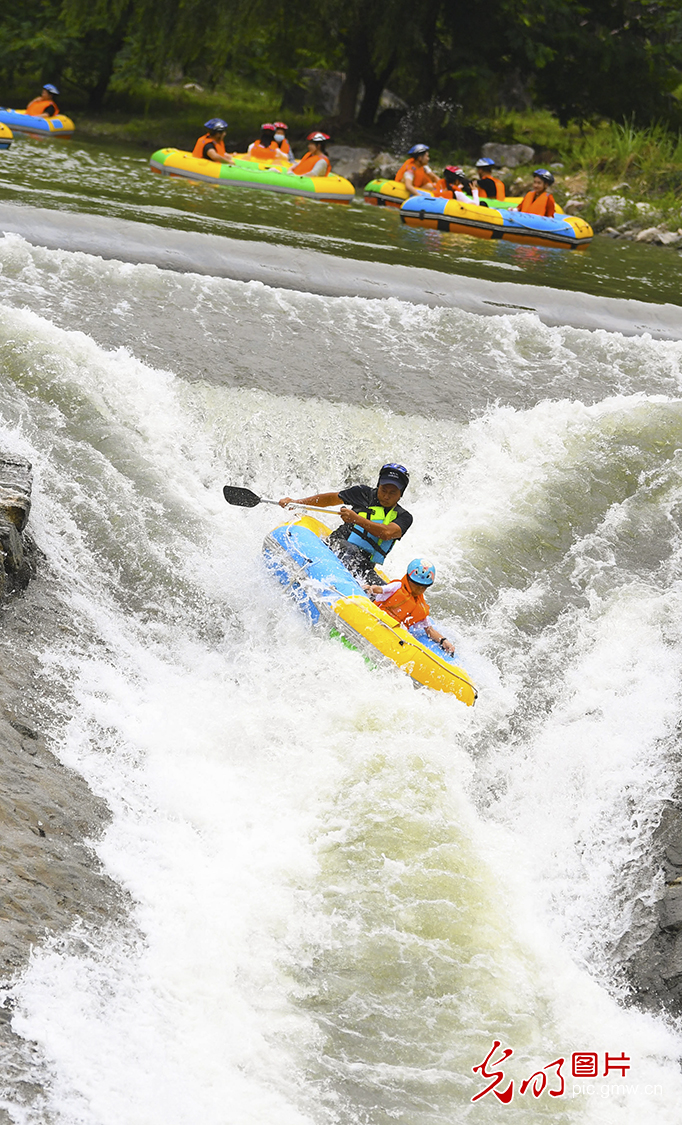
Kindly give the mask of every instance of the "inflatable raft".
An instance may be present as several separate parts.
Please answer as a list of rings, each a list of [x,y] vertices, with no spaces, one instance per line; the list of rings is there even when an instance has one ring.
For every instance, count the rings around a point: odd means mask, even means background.
[[[10,147],[13,136],[12,132],[7,125],[0,123],[0,150],[9,148]]]
[[[51,117],[39,115],[35,116],[29,114],[24,111],[0,107],[0,122],[10,127],[13,131],[34,133],[44,135],[71,135],[75,128],[73,121],[68,117],[62,114]]]
[[[469,706],[475,703],[477,692],[468,674],[424,633],[418,638],[372,602],[356,580],[322,540],[329,535],[329,527],[313,517],[306,517],[277,527],[265,537],[263,552],[267,566],[312,621],[328,630],[330,636],[357,650],[372,664],[396,666],[419,684],[454,695]]]
[[[323,177],[296,176],[288,173],[290,165],[281,161],[271,161],[261,162],[252,160],[245,154],[235,154],[236,166],[194,157],[191,153],[173,148],[165,148],[153,153],[150,163],[152,171],[225,186],[238,186],[262,189],[281,194],[298,196],[327,201],[347,203],[354,199],[355,189],[349,181],[333,173]]]
[[[410,198],[401,206],[400,215],[402,222],[409,226],[422,227],[458,234],[469,234],[479,238],[498,239],[535,245],[573,248],[589,244],[593,236],[592,228],[583,219],[558,213],[553,219],[529,213],[480,206],[447,199],[421,196]]]

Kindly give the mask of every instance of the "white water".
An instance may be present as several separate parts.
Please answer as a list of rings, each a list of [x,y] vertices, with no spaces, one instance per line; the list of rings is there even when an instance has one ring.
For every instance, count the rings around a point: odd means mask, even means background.
[[[623,1006],[620,967],[631,929],[645,922],[657,884],[647,844],[663,798],[673,792],[682,649],[680,617],[682,401],[661,396],[597,394],[605,351],[679,380],[680,346],[573,334],[575,364],[590,391],[587,401],[537,402],[519,341],[542,338],[549,350],[564,348],[567,333],[503,319],[479,328],[505,348],[528,405],[493,407],[467,422],[411,414],[183,379],[139,362],[131,349],[107,353],[93,339],[6,304],[0,313],[0,448],[30,456],[37,470],[32,523],[64,611],[41,655],[46,716],[55,753],[109,802],[114,819],[95,847],[108,872],[131,896],[130,918],[98,933],[82,929],[37,949],[15,991],[15,1030],[39,1046],[46,1102],[9,1110],[18,1122],[92,1125],[433,1124],[457,1121],[678,1122],[680,1035],[661,1021]],[[410,464],[414,528],[392,557],[396,572],[416,552],[434,556],[440,574],[432,603],[481,690],[476,709],[421,691],[391,672],[370,672],[358,656],[313,633],[262,573],[258,554],[274,510],[229,510],[220,496],[225,480],[272,495],[337,485],[341,474],[367,480],[387,456]],[[472,1073],[496,1038],[516,1051],[506,1073],[518,1081],[562,1054],[568,1058],[566,1098],[469,1103],[481,1083]],[[570,1054],[578,1049],[629,1055],[637,1092],[571,1096]],[[456,331],[473,356],[480,342],[474,317],[419,311],[424,334]],[[300,316],[347,317],[350,302],[287,294]],[[410,348],[416,313],[395,305],[391,329]],[[370,303],[352,325],[358,352],[377,329]],[[126,267],[133,300],[153,271]],[[274,300],[270,291],[242,286],[256,306]],[[100,279],[103,310],[111,289]]]

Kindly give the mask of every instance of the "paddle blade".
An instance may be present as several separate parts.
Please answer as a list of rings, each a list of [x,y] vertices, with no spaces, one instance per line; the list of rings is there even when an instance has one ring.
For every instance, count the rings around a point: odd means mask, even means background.
[[[251,491],[247,489],[225,485],[223,489],[223,495],[228,504],[250,508],[257,506],[261,502],[261,498]]]

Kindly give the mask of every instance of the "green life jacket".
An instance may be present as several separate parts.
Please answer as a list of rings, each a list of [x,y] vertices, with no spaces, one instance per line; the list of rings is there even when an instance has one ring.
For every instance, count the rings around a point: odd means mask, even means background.
[[[382,563],[395,544],[395,539],[381,539],[373,535],[364,528],[358,525],[353,525],[351,532],[346,541],[358,546],[370,555],[370,561],[375,565]],[[392,507],[389,511],[380,505],[371,505],[365,510],[359,511],[358,514],[372,521],[385,525],[392,523],[397,515],[397,509]]]

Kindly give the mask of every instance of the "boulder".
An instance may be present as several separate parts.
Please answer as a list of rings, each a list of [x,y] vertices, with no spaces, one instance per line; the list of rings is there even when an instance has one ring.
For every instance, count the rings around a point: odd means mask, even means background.
[[[587,208],[588,202],[584,197],[567,198],[564,208],[565,213],[571,215],[578,215]]]
[[[661,214],[652,205],[647,202],[642,201],[635,204],[635,207],[641,216],[651,217],[658,216]]]
[[[32,469],[31,463],[24,458],[0,458],[0,599],[8,594],[25,588],[36,572],[36,549],[32,539],[25,531],[31,507]]]
[[[625,198],[620,195],[613,194],[602,197],[597,201],[595,208],[597,216],[602,218],[609,216],[618,217],[622,215],[627,205]]]
[[[529,146],[521,144],[507,145],[492,143],[487,143],[482,146],[482,156],[492,159],[499,165],[506,165],[511,168],[532,162],[536,151]]]
[[[390,153],[386,151],[382,151],[373,157],[368,172],[375,178],[389,179],[393,178],[404,161],[403,157]]]
[[[682,886],[674,885],[666,888],[665,894],[658,904],[660,929],[679,931],[682,927]]]
[[[32,475],[32,466],[30,462],[22,458],[0,458],[0,508],[2,515],[14,525],[19,532],[23,531],[27,523],[31,505]]]
[[[367,170],[373,162],[373,154],[371,149],[340,145],[328,145],[328,152],[332,165],[333,172],[348,179],[357,186],[366,181],[366,174]]]
[[[682,236],[677,232],[672,232],[655,227],[651,227],[643,230],[638,233],[635,240],[639,242],[654,243],[659,245],[676,247],[682,243]]]

